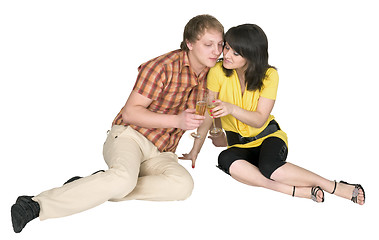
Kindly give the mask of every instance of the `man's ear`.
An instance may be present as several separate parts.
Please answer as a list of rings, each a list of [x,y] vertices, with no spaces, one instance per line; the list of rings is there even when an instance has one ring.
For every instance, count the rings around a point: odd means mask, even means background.
[[[192,50],[193,48],[193,44],[187,40],[186,39],[186,44],[189,50]]]

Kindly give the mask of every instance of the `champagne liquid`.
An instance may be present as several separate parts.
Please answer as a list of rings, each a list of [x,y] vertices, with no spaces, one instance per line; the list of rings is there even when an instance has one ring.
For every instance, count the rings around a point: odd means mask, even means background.
[[[204,101],[200,101],[196,103],[196,114],[199,115],[203,116],[205,112],[206,108],[206,102]]]
[[[213,128],[209,131],[210,135],[214,136],[215,137],[219,136],[222,131],[221,129],[216,127],[214,118],[213,120]],[[211,103],[212,104],[208,104],[207,107],[209,115],[212,116],[210,110],[214,109],[216,106],[215,104]]]
[[[209,115],[211,115],[210,109],[211,110],[217,106],[214,104],[208,104],[207,107]]]

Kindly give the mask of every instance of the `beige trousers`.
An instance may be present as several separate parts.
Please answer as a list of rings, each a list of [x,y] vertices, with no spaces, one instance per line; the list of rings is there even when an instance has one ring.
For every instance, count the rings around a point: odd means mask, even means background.
[[[88,176],[59,187],[41,193],[32,199],[39,203],[41,209],[39,216],[41,220],[67,216],[89,209],[108,201],[119,201],[135,199],[142,200],[168,201],[171,200],[183,200],[187,198],[191,195],[193,188],[193,179],[186,169],[181,166],[178,162],[178,158],[173,152],[161,152],[148,140],[141,134],[129,127],[115,125],[108,134],[103,151],[104,158],[109,168],[107,171]]]

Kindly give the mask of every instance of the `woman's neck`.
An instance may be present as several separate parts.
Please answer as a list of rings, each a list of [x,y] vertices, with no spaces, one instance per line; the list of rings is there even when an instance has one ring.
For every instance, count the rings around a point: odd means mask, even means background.
[[[244,68],[241,68],[235,69],[238,76],[239,82],[240,82],[241,90],[242,96],[243,94],[244,93],[246,84],[245,83],[245,72],[246,68],[242,67]]]

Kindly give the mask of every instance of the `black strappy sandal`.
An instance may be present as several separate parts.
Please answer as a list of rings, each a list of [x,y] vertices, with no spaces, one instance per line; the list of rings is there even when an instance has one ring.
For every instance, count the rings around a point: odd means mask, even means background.
[[[324,192],[321,188],[320,186],[315,186],[317,187],[312,187],[311,192],[311,199],[316,202],[317,202],[317,195],[318,191],[321,191],[323,195],[322,197],[322,201],[320,202],[324,202]]]
[[[363,193],[364,198],[363,203],[364,205],[365,201],[365,192],[363,188],[360,184],[351,184],[344,181],[340,181],[340,183],[349,185],[354,186],[355,186],[354,190],[353,191],[351,201],[354,201],[352,202],[357,203],[358,199],[357,201],[357,197],[359,194],[359,190],[361,189]],[[337,186],[337,182],[335,181],[334,180],[335,184],[334,189],[331,194],[334,194],[335,191]]]
[[[316,187],[312,187],[311,190],[311,199],[316,202],[318,203],[317,200],[317,195],[318,191],[321,191],[323,194],[322,201],[320,202],[324,202],[324,191],[320,188],[322,187],[317,186]],[[295,194],[295,190],[296,188],[294,185],[293,189],[293,193],[292,195],[294,198]]]

